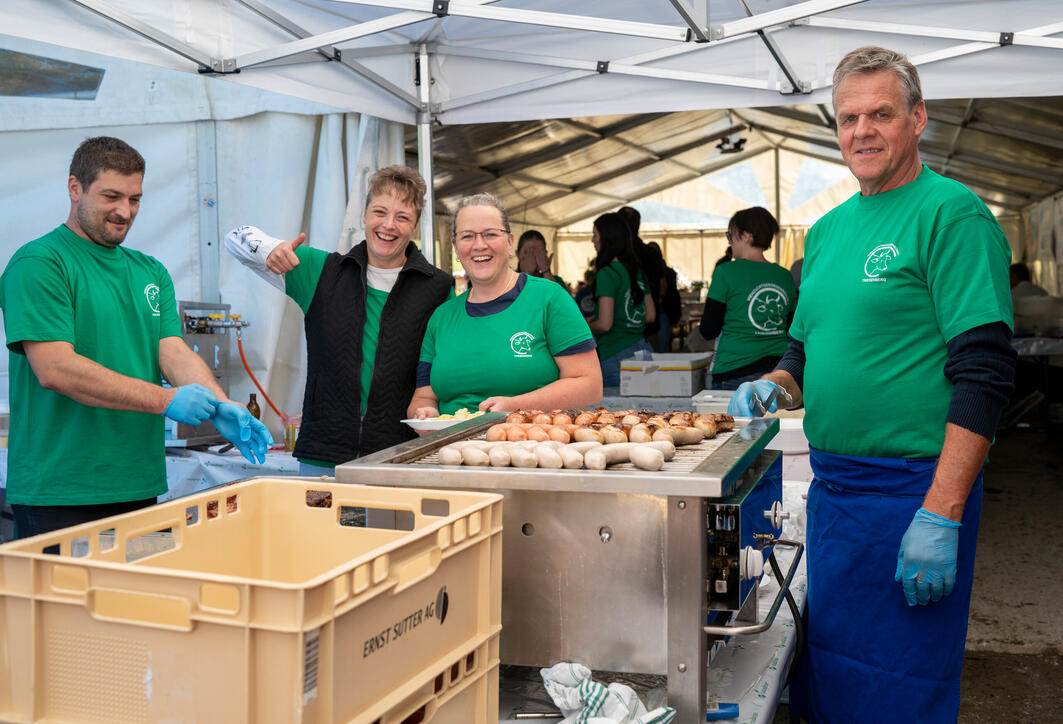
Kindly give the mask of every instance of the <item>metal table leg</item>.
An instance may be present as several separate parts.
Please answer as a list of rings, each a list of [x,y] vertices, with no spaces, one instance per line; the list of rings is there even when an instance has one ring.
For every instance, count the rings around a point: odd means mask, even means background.
[[[678,711],[673,724],[699,724],[705,720],[705,690],[707,637],[703,630],[707,610],[705,529],[706,502],[704,498],[669,495],[667,517],[667,593],[668,703]]]

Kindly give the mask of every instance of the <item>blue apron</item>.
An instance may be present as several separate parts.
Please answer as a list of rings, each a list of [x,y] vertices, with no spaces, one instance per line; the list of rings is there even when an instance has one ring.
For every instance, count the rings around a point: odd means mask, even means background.
[[[960,703],[960,684],[973,575],[976,541],[982,501],[982,477],[980,473],[968,499],[960,531],[956,582],[953,594],[926,606],[908,607],[900,584],[894,581],[899,544],[932,481],[937,458],[857,458],[811,450],[811,463],[815,476],[807,498],[806,558],[807,566],[807,645],[791,686],[791,709],[809,722],[956,722]]]

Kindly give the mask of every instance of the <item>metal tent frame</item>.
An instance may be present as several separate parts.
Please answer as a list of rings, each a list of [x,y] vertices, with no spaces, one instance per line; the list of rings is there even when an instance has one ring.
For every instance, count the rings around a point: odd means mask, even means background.
[[[1063,8],[1053,22],[1017,30],[1003,27],[991,30],[895,23],[853,17],[840,12],[855,6],[889,5],[888,0],[809,0],[758,12],[756,0],[734,0],[733,7],[710,18],[710,0],[661,0],[652,12],[657,23],[605,17],[606,10],[587,15],[507,6],[496,0],[314,0],[321,6],[372,8],[375,16],[353,24],[343,12],[333,12],[335,28],[313,31],[293,18],[293,5],[281,0],[235,0],[249,13],[264,21],[286,39],[233,55],[212,54],[106,0],[56,0],[84,8],[174,54],[193,71],[225,75],[295,67],[314,62],[335,64],[378,92],[398,101],[417,125],[417,158],[425,179],[433,179],[433,135],[453,121],[465,121],[481,108],[605,76],[685,84],[691,88],[730,88],[757,93],[758,105],[807,105],[800,118],[783,111],[747,111],[746,129],[758,134],[760,152],[772,147],[815,153],[808,146],[834,147],[824,131],[834,122],[825,102],[831,84],[791,56],[793,49],[822,31],[946,40],[949,44],[909,56],[921,68],[1010,46],[1062,51]],[[953,127],[951,142],[922,144],[929,163],[967,182],[999,206],[1012,210],[1060,186],[1059,171],[1018,164],[958,145],[961,135],[983,131],[1055,151],[1060,147],[1056,137],[1037,128],[1011,128],[1009,134],[979,118],[970,100],[966,114],[945,106],[932,112],[933,123]],[[614,43],[600,58],[570,57],[555,53],[519,51],[448,39],[449,24],[461,21],[502,34],[516,28],[586,33],[622,40],[654,41],[652,49],[629,54],[616,51],[627,46]],[[628,194],[614,194],[602,188],[606,173],[568,184],[509,168],[499,171],[485,165],[472,171],[473,178],[444,182],[438,196],[444,201],[457,189],[475,185],[475,175],[536,183],[549,190],[533,202],[545,207],[560,196],[577,192],[613,202],[632,200]],[[531,71],[512,75],[524,78],[489,88],[441,95],[436,87],[447,64],[460,59],[502,64]],[[774,70],[745,75],[692,69],[747,38],[759,41],[770,57]],[[665,148],[646,149],[642,167],[617,170],[622,173],[663,164],[674,170],[686,164],[685,177],[666,176],[655,188],[718,169],[721,162],[689,164],[682,157],[697,147],[693,140]],[[570,122],[570,128],[585,135],[584,141],[638,145],[627,131],[585,123],[582,129]],[[369,65],[384,56],[407,56],[413,71],[408,78],[390,77]],[[426,255],[434,257],[434,235],[430,218],[423,220],[421,233]],[[1043,184],[1013,184],[1002,178],[983,180],[980,168]],[[395,42],[395,31],[416,26],[416,36]],[[453,172],[457,161],[440,159]],[[709,144],[718,136],[709,132],[702,141]],[[605,207],[597,203],[584,216]]]

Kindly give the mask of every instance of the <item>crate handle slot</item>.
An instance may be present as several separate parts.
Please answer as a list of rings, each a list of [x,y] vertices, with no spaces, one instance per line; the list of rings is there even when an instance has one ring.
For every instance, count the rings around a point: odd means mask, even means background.
[[[423,580],[434,573],[439,567],[442,557],[442,551],[437,545],[432,547],[393,567],[396,584],[391,594],[396,594],[407,589]]]
[[[193,627],[190,602],[186,598],[141,592],[102,588],[93,588],[88,591],[86,599],[86,607],[92,617],[99,620],[119,622],[170,630],[191,631]]]
[[[439,708],[438,699],[434,694],[429,694],[426,698],[411,706],[403,706],[397,707],[392,711],[397,713],[390,713],[383,718],[383,724],[428,724],[435,716]]]

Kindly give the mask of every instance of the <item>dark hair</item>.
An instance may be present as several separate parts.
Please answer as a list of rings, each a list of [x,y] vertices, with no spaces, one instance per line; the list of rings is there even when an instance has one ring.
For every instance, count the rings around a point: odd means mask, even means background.
[[[631,228],[632,237],[637,237],[639,233],[641,217],[640,212],[632,206],[624,206],[619,209],[619,212]]]
[[[86,138],[75,151],[70,164],[69,174],[75,177],[84,189],[90,187],[97,177],[100,171],[111,170],[124,175],[144,174],[145,162],[140,153],[120,139],[106,136]]]
[[[779,230],[779,225],[771,213],[762,207],[758,206],[737,211],[731,218],[728,227],[752,234],[752,246],[765,250],[770,248],[773,239]]]
[[[1019,262],[1010,266],[1009,270],[1010,274],[1014,275],[1019,281],[1030,281],[1031,275],[1028,267],[1025,263]]]
[[[541,241],[545,247],[546,241],[542,233],[534,229],[529,229],[522,233],[518,240],[517,249],[517,253],[519,254],[522,247],[528,241]]]
[[[629,273],[632,300],[636,305],[643,302],[644,292],[637,282],[638,266],[633,248],[631,228],[621,212],[613,212],[599,216],[593,223],[599,234],[599,249],[595,262],[595,269],[600,270],[609,265],[615,257]]]
[[[424,206],[424,199],[427,187],[423,178],[415,169],[402,165],[392,165],[378,170],[369,177],[367,187],[366,208],[368,208],[373,198],[390,190],[404,202],[414,206],[418,219]]]

